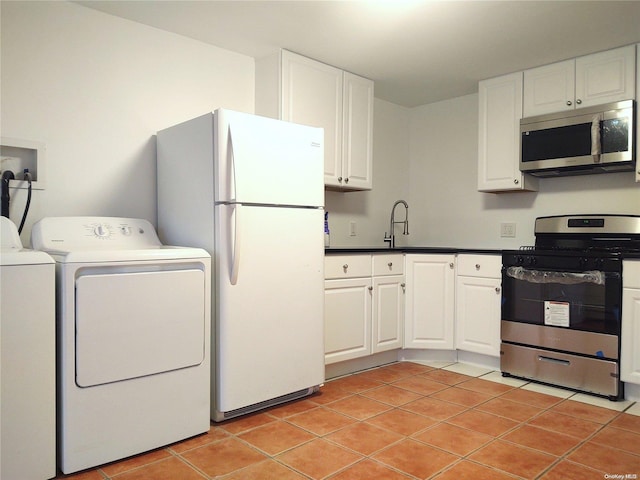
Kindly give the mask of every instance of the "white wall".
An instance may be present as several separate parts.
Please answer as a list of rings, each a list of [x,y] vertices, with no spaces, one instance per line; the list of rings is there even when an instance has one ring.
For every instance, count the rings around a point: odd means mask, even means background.
[[[534,240],[533,227],[536,216],[567,214],[602,213],[640,214],[640,184],[635,184],[633,172],[610,174],[541,179],[539,191],[495,194],[476,192],[477,169],[478,95],[474,94],[411,109],[410,114],[410,161],[409,200],[411,207],[411,244],[416,245],[484,248],[511,248],[532,244]],[[500,222],[516,222],[516,239],[500,238]]]
[[[1,2],[1,118],[2,136],[42,142],[46,145],[47,190],[34,192],[28,221],[22,236],[23,243],[28,244],[31,224],[44,216],[93,215],[140,217],[156,223],[155,133],[161,129],[219,107],[254,112],[254,62],[251,58],[170,33],[101,13],[76,4],[58,2]],[[12,196],[11,218],[19,224],[26,195],[21,189]]]
[[[383,240],[385,231],[389,230],[389,220],[391,208],[395,201],[402,198],[407,199],[409,181],[409,109],[378,99],[374,99],[373,191],[364,192],[338,192],[326,191],[325,196],[325,205],[328,212],[331,232],[331,246],[386,246]],[[356,221],[356,236],[349,236],[349,221]],[[399,245],[406,245],[410,238],[398,235],[395,242]],[[396,232],[400,233],[399,226]]]
[[[107,215],[141,217],[156,222],[155,131],[221,106],[252,113],[254,106],[254,59],[67,2],[1,2],[1,136],[42,142],[46,145],[47,189],[33,193],[32,208],[22,239],[28,244],[31,223],[47,215]],[[398,245],[510,248],[533,242],[533,222],[536,216],[569,213],[640,213],[640,186],[626,173],[540,180],[539,193],[488,194],[476,192],[477,160],[477,95],[470,95],[409,110],[375,98],[374,127],[374,188],[372,192],[325,193],[333,246],[384,246],[383,235],[387,231],[391,207],[398,198],[410,202],[410,236],[397,235]],[[18,224],[25,198],[25,190],[13,191],[11,217]],[[499,238],[499,223],[504,221],[517,222],[517,237],[511,240]],[[348,236],[349,221],[356,221],[357,236]]]

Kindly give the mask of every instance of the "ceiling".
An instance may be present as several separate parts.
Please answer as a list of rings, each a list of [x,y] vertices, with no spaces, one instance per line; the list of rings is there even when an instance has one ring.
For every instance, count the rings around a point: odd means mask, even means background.
[[[287,1],[92,0],[75,2],[87,7],[195,39],[256,58],[265,56],[284,48],[375,80],[375,96],[399,105],[412,107],[477,92],[478,80],[640,41],[640,1],[447,1],[403,0],[321,1],[307,0]]]

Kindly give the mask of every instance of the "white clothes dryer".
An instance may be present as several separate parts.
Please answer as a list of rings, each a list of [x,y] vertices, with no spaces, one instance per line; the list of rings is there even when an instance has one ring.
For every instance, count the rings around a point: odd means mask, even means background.
[[[0,478],[4,480],[43,480],[56,476],[56,402],[55,339],[55,265],[53,259],[45,253],[23,248],[16,225],[5,217],[0,217],[0,444]]]
[[[133,455],[208,431],[210,396],[210,255],[202,249],[162,246],[151,224],[147,220],[109,217],[49,217],[37,222],[32,228],[32,243],[34,248],[48,252],[56,260],[58,339],[58,445],[59,465],[63,473],[70,473]]]

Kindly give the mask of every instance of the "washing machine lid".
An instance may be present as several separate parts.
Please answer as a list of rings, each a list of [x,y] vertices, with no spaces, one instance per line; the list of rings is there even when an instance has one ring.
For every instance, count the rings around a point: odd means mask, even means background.
[[[35,223],[32,228],[31,241],[34,249],[45,251],[50,254],[60,263],[151,261],[160,261],[173,259],[206,258],[211,257],[205,250],[187,247],[172,247],[162,245],[153,226],[147,220],[121,217],[47,217]]]
[[[0,265],[4,266],[38,264],[46,264],[53,263],[53,259],[44,252],[35,251],[23,248],[18,232],[17,228],[11,220],[2,216],[0,219]]]

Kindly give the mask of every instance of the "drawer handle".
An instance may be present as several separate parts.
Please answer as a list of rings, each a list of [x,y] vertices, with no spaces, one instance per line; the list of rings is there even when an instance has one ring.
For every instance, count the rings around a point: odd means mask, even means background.
[[[570,361],[555,358],[541,355],[539,355],[538,358],[539,361],[547,362],[559,365],[566,366],[570,366]]]
[[[496,293],[500,293],[501,289],[500,287],[496,287],[495,289]]]
[[[372,291],[373,289],[372,285],[371,287],[370,285],[368,288],[369,291]]]
[[[480,270],[481,266],[480,264],[476,264],[475,266],[476,270]]]
[[[454,263],[453,262],[449,263],[450,270],[451,269],[455,268],[454,267]]]
[[[345,272],[346,272],[348,268],[348,264],[344,264],[342,267]]]
[[[389,266],[391,268],[393,265],[392,261],[391,263],[390,261],[388,264],[388,268]]]

